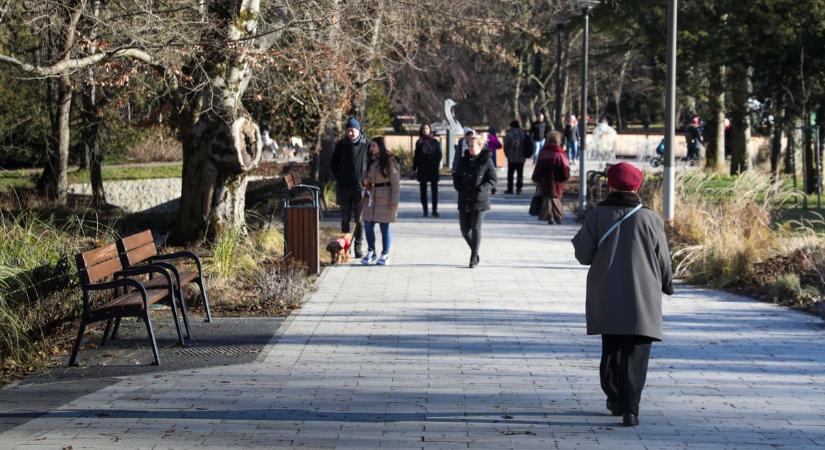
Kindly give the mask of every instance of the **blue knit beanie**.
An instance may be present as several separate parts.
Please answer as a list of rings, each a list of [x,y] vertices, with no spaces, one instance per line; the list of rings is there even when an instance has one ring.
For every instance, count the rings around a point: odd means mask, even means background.
[[[349,117],[347,120],[346,124],[346,128],[354,128],[360,130],[361,128],[360,122],[354,117]]]

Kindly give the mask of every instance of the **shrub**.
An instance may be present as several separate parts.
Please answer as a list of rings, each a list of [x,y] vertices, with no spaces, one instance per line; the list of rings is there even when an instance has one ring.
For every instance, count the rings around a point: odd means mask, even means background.
[[[790,303],[797,299],[802,293],[802,288],[799,276],[794,273],[786,273],[779,276],[768,286],[767,293],[774,301]]]
[[[257,283],[262,305],[265,309],[294,309],[300,306],[302,300],[312,287],[312,280],[308,277],[304,266],[295,263],[285,262],[260,270],[257,277]]]

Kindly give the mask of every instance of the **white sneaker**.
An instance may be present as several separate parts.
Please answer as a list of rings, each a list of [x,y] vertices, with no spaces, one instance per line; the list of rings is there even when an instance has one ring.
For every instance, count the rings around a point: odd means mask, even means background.
[[[389,265],[390,262],[390,258],[388,254],[382,254],[380,257],[377,261],[377,265]]]
[[[361,260],[362,265],[366,265],[373,264],[375,263],[378,257],[375,252],[370,250],[367,253]]]

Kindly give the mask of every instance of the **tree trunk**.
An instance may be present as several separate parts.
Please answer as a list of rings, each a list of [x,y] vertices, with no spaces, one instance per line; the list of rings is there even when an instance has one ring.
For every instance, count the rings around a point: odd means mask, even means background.
[[[520,120],[521,113],[520,112],[520,104],[521,90],[523,79],[523,63],[522,58],[520,55],[518,59],[518,64],[515,83],[512,100],[513,116],[513,120]]]
[[[219,16],[216,23],[225,23],[226,28],[205,37],[208,41],[204,47],[220,49],[207,57],[205,68],[210,84],[198,99],[191,102],[181,127],[183,150],[182,194],[177,220],[171,237],[173,242],[184,243],[214,238],[225,229],[244,229],[245,198],[247,183],[247,174],[259,164],[262,154],[262,146],[259,128],[243,105],[241,99],[253,74],[247,62],[248,54],[253,48],[259,15],[259,0],[237,0],[214,7],[210,12]],[[230,42],[229,49],[213,45],[222,37]]]
[[[750,138],[750,124],[748,102],[751,88],[750,77],[750,71],[747,67],[734,66],[731,80],[733,89],[732,92],[732,107],[731,114],[732,136],[733,140],[730,171],[731,175],[736,175],[751,168],[751,159],[748,153],[748,146]]]
[[[771,166],[771,176],[777,180],[780,172],[780,165],[782,153],[782,135],[784,119],[784,111],[777,111],[774,121],[771,128],[772,135],[771,144],[770,164]]]
[[[803,138],[802,155],[804,171],[804,178],[805,182],[804,189],[805,193],[810,195],[816,193],[817,181],[817,176],[816,151],[818,151],[813,130],[814,126],[810,122],[810,114],[807,107],[803,107]]]
[[[709,102],[710,110],[710,116],[708,124],[708,134],[706,158],[706,169],[713,172],[721,172],[724,166],[725,160],[725,131],[724,127],[725,111],[724,112],[725,98],[723,80],[725,70],[724,67],[719,67],[718,77],[711,77],[710,82]]]
[[[794,148],[793,141],[793,131],[788,127],[785,131],[785,136],[787,143],[786,147],[783,154],[783,168],[782,173],[789,175],[793,173],[793,166],[794,162],[792,153]],[[792,122],[788,122],[789,127],[791,123]]]
[[[60,204],[65,204],[67,199],[68,183],[67,177],[70,133],[70,117],[73,92],[73,87],[69,75],[62,75],[58,81],[58,100],[59,104],[57,118],[57,151],[50,151],[47,161],[38,183],[38,189],[41,195],[55,200]]]

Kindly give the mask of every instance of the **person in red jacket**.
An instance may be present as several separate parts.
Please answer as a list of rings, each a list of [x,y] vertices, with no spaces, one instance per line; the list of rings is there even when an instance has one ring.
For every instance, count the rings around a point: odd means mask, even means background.
[[[546,220],[550,224],[556,223],[560,224],[564,216],[562,201],[564,189],[564,183],[570,176],[570,166],[568,158],[564,150],[560,145],[561,139],[560,133],[552,131],[546,134],[546,143],[540,152],[532,177],[537,186],[537,194],[542,196],[541,208],[538,215],[539,220]]]

